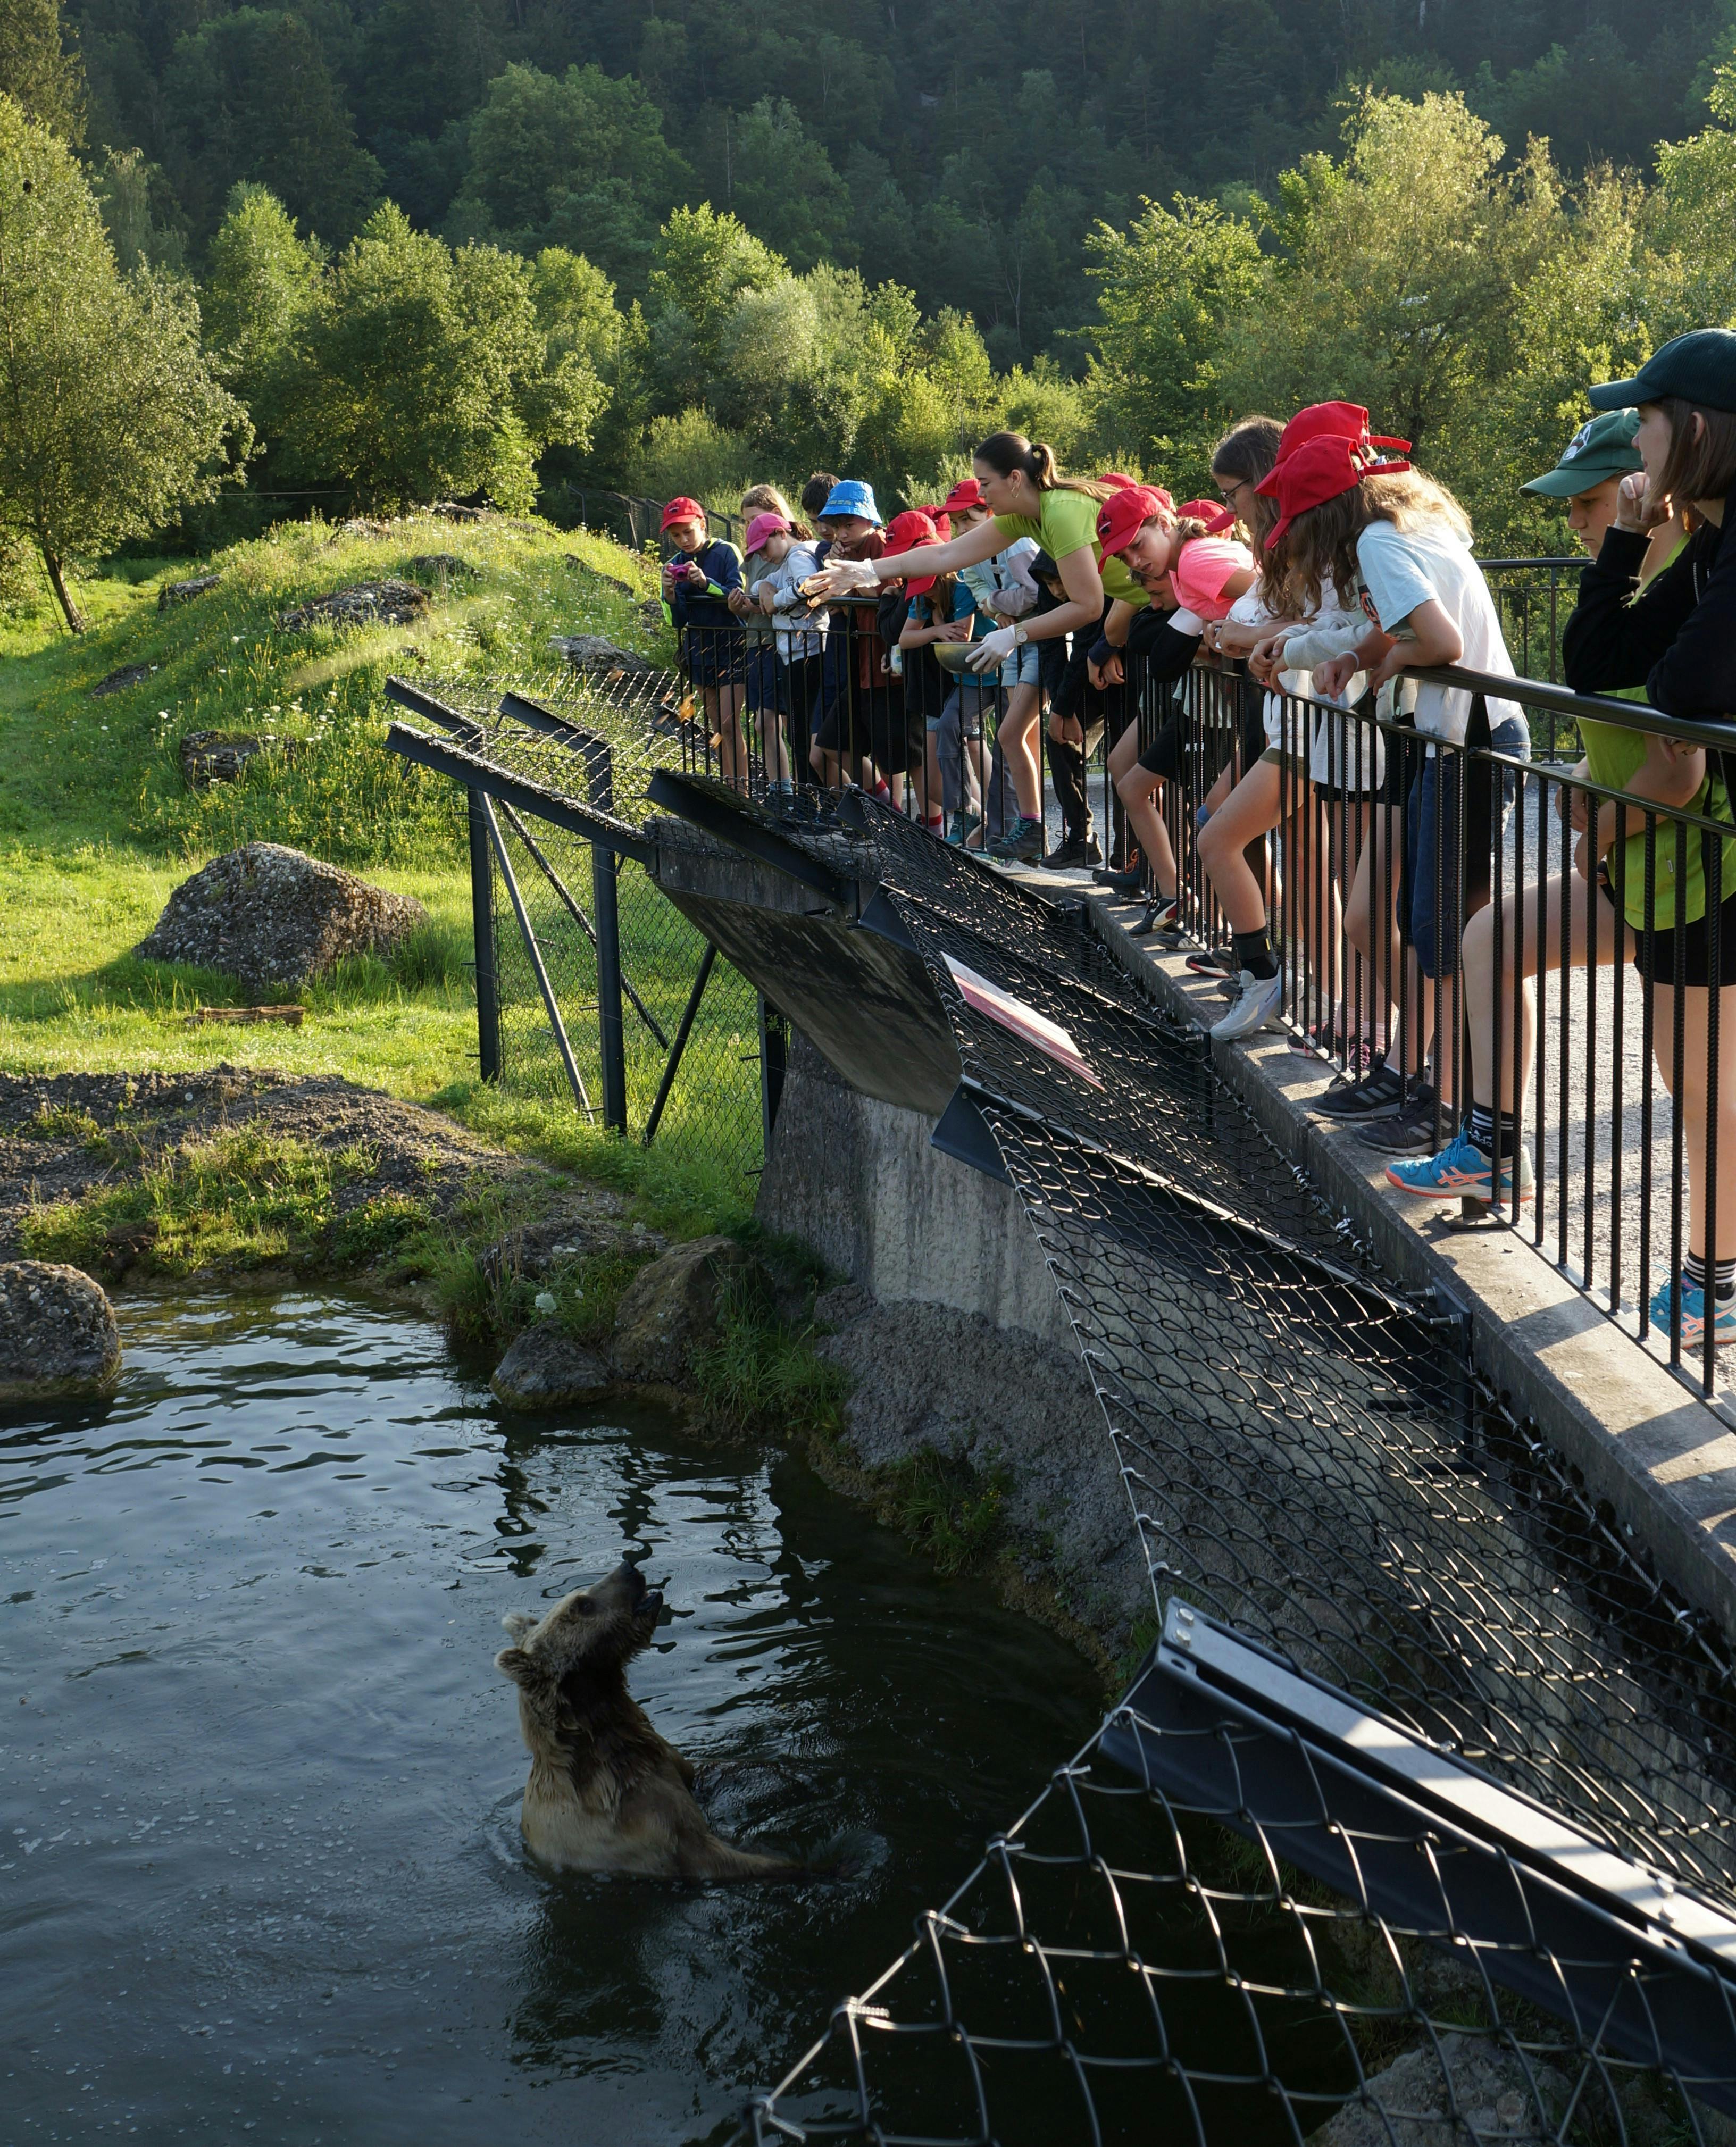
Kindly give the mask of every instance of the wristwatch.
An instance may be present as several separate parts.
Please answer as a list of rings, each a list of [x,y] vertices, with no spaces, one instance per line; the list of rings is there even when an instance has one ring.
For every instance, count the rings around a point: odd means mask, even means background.
[[[1023,624],[1015,624],[1013,628],[1013,646],[1018,647],[1025,644],[1029,639],[1028,633]]]

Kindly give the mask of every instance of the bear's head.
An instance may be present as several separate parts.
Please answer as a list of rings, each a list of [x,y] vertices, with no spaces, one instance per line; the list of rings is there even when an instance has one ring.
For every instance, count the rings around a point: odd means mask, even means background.
[[[663,1608],[662,1593],[648,1586],[639,1566],[624,1562],[601,1581],[564,1596],[538,1620],[517,1613],[503,1621],[516,1643],[497,1655],[495,1666],[518,1685],[523,1698],[534,1707],[538,1701],[565,1719],[575,1711],[583,1714],[598,1694],[620,1688],[626,1664],[651,1642]]]

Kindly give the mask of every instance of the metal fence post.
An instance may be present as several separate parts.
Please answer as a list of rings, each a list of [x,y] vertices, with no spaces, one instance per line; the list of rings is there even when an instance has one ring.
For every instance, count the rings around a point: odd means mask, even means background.
[[[758,995],[762,1097],[763,1154],[768,1159],[786,1073],[788,1042],[788,1025],[783,1015],[761,994]]]
[[[593,891],[596,937],[598,1015],[598,1041],[604,1126],[625,1134],[628,1123],[618,904],[618,858],[605,844],[592,843]],[[602,811],[613,813],[613,755],[605,741],[597,740],[585,752],[590,803]]]
[[[500,1022],[493,933],[493,900],[494,863],[488,822],[481,793],[473,789],[467,792],[468,840],[473,910],[473,965],[476,993],[480,1077],[484,1082],[498,1081],[500,1073]]]

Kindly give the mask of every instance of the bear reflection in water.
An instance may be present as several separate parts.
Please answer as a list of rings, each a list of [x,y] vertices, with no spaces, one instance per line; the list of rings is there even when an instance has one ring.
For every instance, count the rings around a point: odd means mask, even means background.
[[[518,1613],[504,1621],[515,1642],[496,1657],[496,1666],[518,1685],[520,1729],[533,1759],[522,1809],[523,1835],[532,1854],[553,1869],[698,1880],[787,1880],[820,1875],[804,1864],[736,1846],[713,1833],[693,1796],[694,1769],[654,1729],[626,1687],[626,1665],[651,1642],[663,1604],[661,1593],[648,1588],[638,1566],[625,1562],[599,1583],[566,1595],[539,1620]]]

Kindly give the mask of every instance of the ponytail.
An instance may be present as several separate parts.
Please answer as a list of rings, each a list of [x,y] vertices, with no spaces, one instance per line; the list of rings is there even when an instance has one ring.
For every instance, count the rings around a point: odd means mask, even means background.
[[[973,459],[983,462],[1003,478],[1022,473],[1038,492],[1064,490],[1080,492],[1099,500],[1107,499],[1115,488],[1095,480],[1063,478],[1053,448],[1044,442],[1033,443],[1018,433],[1003,430],[989,436],[975,449]]]

